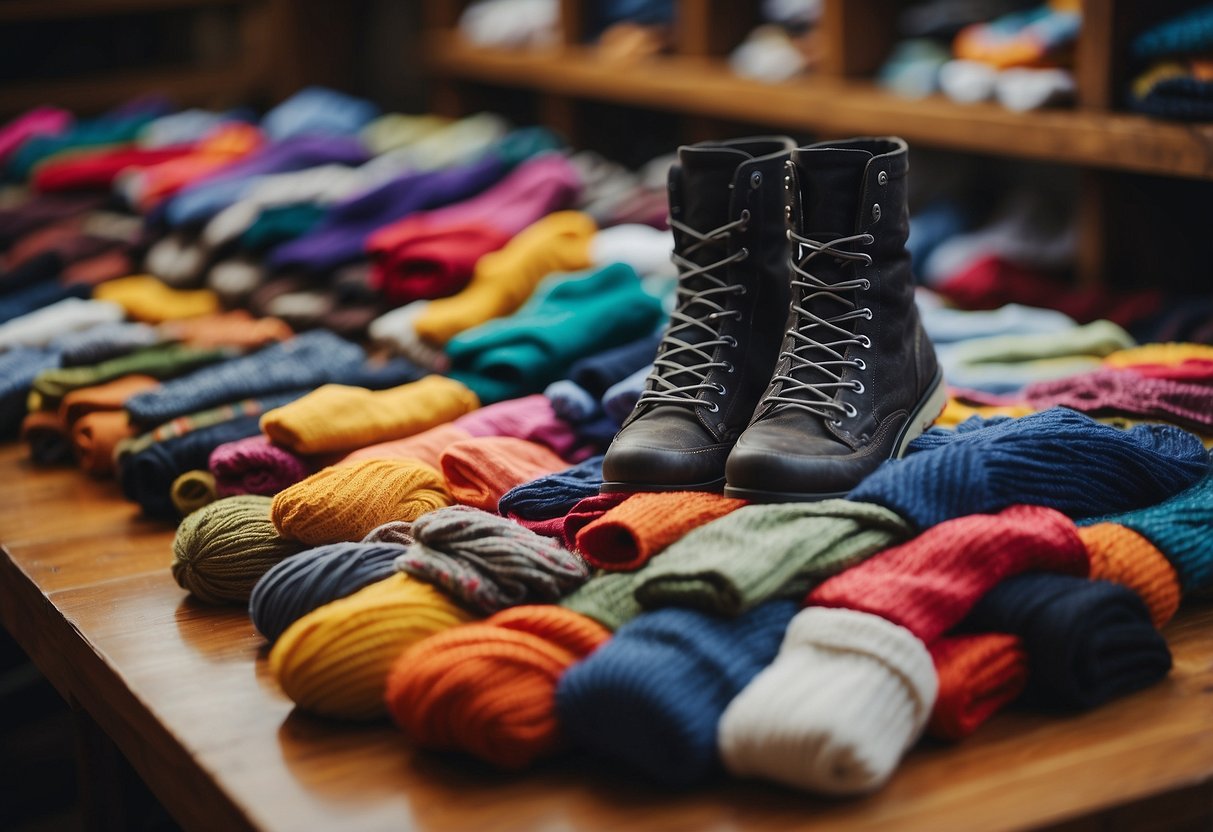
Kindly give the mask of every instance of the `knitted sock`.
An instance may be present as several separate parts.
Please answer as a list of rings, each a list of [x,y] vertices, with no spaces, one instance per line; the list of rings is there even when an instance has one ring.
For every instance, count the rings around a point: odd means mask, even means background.
[[[453,422],[455,426],[464,430],[473,436],[508,436],[533,442],[549,448],[562,458],[571,459],[581,453],[583,444],[571,426],[557,415],[547,398],[540,393],[490,404],[461,416]]]
[[[1115,523],[1098,523],[1091,526],[1079,528],[1077,533],[1087,549],[1091,579],[1105,580],[1128,587],[1140,596],[1150,611],[1153,625],[1160,629],[1173,617],[1179,607],[1181,594],[1179,580],[1175,570],[1160,551],[1148,540],[1136,531]]]
[[[931,431],[910,445],[911,454],[904,459],[886,462],[848,495],[851,500],[877,503],[893,509],[922,529],[953,517],[998,510],[1017,503],[1049,506],[1077,518],[1152,504],[1193,484],[1209,467],[1209,459],[1199,440],[1185,431],[1169,426],[1142,426],[1125,432],[1100,424],[1086,416],[1059,408],[996,424],[946,435]]]
[[[216,501],[187,516],[178,528],[173,543],[172,573],[178,584],[204,602],[215,604],[232,603],[245,604],[260,578],[275,565],[301,551],[301,545],[280,537],[270,520],[270,499],[258,496],[237,496]]]
[[[375,269],[372,274],[372,285],[380,290],[389,304],[405,304],[416,300],[448,297],[465,288],[473,276],[475,268],[481,258],[504,247],[510,240],[510,235],[486,223],[478,222],[428,228],[426,222],[421,221],[407,239],[391,249],[376,251]]]
[[[633,495],[621,492],[617,493],[593,495],[580,501],[565,515],[561,531],[561,538],[568,549],[576,551],[576,539],[581,530],[598,519]]]
[[[434,587],[403,575],[394,575],[317,609],[297,620],[279,637],[269,655],[269,666],[284,693],[302,709],[324,716],[355,720],[374,719],[384,714],[384,692],[388,672],[403,650],[427,637],[470,620],[472,616],[459,608]]]
[[[88,329],[59,336],[55,340],[55,346],[60,350],[63,367],[71,367],[96,364],[106,360],[128,354],[140,348],[154,346],[163,340],[159,330],[147,324],[137,323],[109,323],[92,327]]]
[[[566,464],[550,450],[534,443],[510,437],[480,437],[454,443],[443,452],[440,460],[442,474],[451,497],[455,502],[495,512],[501,496],[513,487],[565,468]]]
[[[55,281],[40,284],[0,297],[0,323],[9,322],[69,298],[87,298],[93,295],[92,287],[81,285],[67,285]]]
[[[426,512],[449,505],[450,500],[437,471],[418,462],[374,460],[326,468],[278,493],[273,500],[272,515],[275,525],[283,536],[312,545],[360,540],[371,529],[391,520],[414,520]]]
[[[34,411],[27,414],[21,423],[19,439],[29,447],[31,461],[39,465],[56,465],[70,462],[72,458],[72,447],[70,443],[67,426],[56,411]]]
[[[926,732],[937,739],[956,741],[968,736],[1022,693],[1027,683],[1028,657],[1021,640],[1014,635],[990,633],[984,634],[945,636],[930,646],[930,651],[938,680],[938,693]]]
[[[0,435],[11,436],[16,431],[27,411],[27,395],[31,385],[37,376],[59,366],[59,356],[55,350],[20,347],[0,354]]]
[[[556,714],[555,693],[558,680],[569,667],[592,653],[608,639],[611,633],[590,619],[559,607],[543,605],[516,607],[501,612],[480,623],[462,625],[414,644],[395,661],[387,680],[386,703],[392,718],[419,746],[442,750],[461,750],[501,768],[518,770],[561,749],[565,742]]]
[[[694,529],[728,514],[745,505],[745,501],[703,492],[655,492],[635,494],[578,532],[575,546],[593,566],[610,570],[628,571],[640,568],[659,552]]]
[[[821,584],[807,595],[805,605],[839,607],[879,615],[903,627],[928,645],[960,621],[987,592],[1008,577],[1028,571],[1051,571],[1083,576],[1089,571],[1086,551],[1071,520],[1053,510],[1034,506],[1013,506],[996,515],[975,515],[958,518],[933,527],[912,540],[885,551]],[[990,631],[1007,632],[994,626]]]
[[[406,438],[377,443],[353,451],[342,458],[341,462],[351,462],[369,459],[417,459],[434,468],[439,468],[441,454],[448,447],[456,442],[472,438],[471,434],[453,424],[441,424]]]
[[[184,517],[216,501],[218,497],[214,476],[205,470],[192,470],[182,474],[175,479],[170,488],[170,498],[179,516]]]
[[[1034,383],[1023,390],[1023,398],[1034,408],[1040,410],[1055,406],[1064,406],[1089,414],[1140,416],[1160,420],[1198,431],[1209,431],[1213,426],[1213,385],[1197,382],[1189,383],[1157,377],[1146,377],[1130,370],[1102,370],[1048,382]]]
[[[498,511],[503,515],[524,517],[530,519],[546,519],[565,516],[580,500],[597,495],[602,481],[602,456],[594,456],[571,468],[518,485],[504,494],[498,502]]]
[[[395,561],[398,570],[439,586],[469,609],[484,614],[526,603],[555,602],[589,579],[589,570],[583,561],[554,542],[494,514],[465,506],[454,506],[426,514],[414,522],[411,531],[417,543]]]
[[[258,417],[267,410],[275,408],[303,395],[303,391],[288,391],[254,399],[247,399],[177,417],[150,430],[129,441],[124,441],[116,453],[116,461],[121,465],[126,457],[140,452],[158,442],[162,442],[236,418]]]
[[[148,275],[136,275],[106,282],[95,288],[93,292],[94,299],[112,302],[123,308],[128,316],[134,320],[153,323],[216,313],[220,310],[219,298],[209,290],[181,290],[171,288],[155,277]]]
[[[70,436],[74,455],[79,466],[84,472],[97,477],[109,477],[115,472],[114,456],[120,442],[134,436],[136,430],[130,424],[128,415],[121,410],[87,412],[73,422],[70,429]]]
[[[1088,709],[1153,684],[1166,676],[1171,667],[1171,656],[1164,639],[1151,624],[1149,612],[1142,600],[1128,588],[1104,581],[1091,581],[1064,575],[1033,574],[1016,576],[997,585],[976,605],[964,625],[974,630],[1010,633],[1021,637],[1030,660],[1025,702],[1051,708]]]
[[[405,546],[411,546],[415,544],[416,540],[413,534],[413,521],[394,520],[384,523],[368,532],[361,542],[366,543],[380,542],[387,543],[393,543]]]
[[[698,528],[672,543],[660,558],[638,572],[634,595],[645,609],[666,606],[692,607],[734,617],[772,598],[801,598],[815,585],[910,537],[911,529],[897,514],[876,505],[840,500],[829,500],[816,503],[746,506]]]
[[[600,412],[601,408],[598,400],[583,388],[568,379],[560,379],[548,385],[543,394],[550,402],[555,413],[563,419],[574,423],[591,419]]]
[[[274,445],[262,434],[217,446],[208,459],[208,469],[215,479],[217,494],[222,497],[246,494],[270,497],[307,477],[310,472],[309,464],[289,451]]]
[[[40,398],[43,410],[57,405],[66,394],[76,389],[98,385],[132,374],[144,375],[159,379],[171,378],[204,366],[225,360],[231,356],[230,351],[217,349],[199,349],[171,344],[165,344],[143,349],[93,365],[44,370],[27,385]]]
[[[601,573],[591,579],[576,591],[562,600],[560,606],[591,618],[610,630],[615,631],[641,614],[642,610],[634,595],[635,573]]]
[[[602,407],[606,414],[615,425],[621,425],[631,413],[639,398],[652,367],[644,367],[624,379],[611,386],[602,396]]]
[[[68,111],[48,106],[38,106],[23,113],[0,128],[0,166],[6,163],[24,142],[37,136],[55,136],[67,131],[72,124],[73,116]]]
[[[795,787],[830,794],[858,794],[875,790],[888,780],[904,753],[920,735],[932,710],[938,684],[929,652],[913,634],[881,618],[854,611],[809,608],[794,617],[773,662],[734,698],[720,719],[718,735],[721,756],[729,772],[740,777],[759,776]]]
[[[1136,367],[1142,365],[1161,365],[1174,366],[1190,360],[1200,360],[1213,361],[1213,345],[1180,343],[1157,343],[1142,345],[1114,352],[1104,358],[1105,366],[1115,368]]]
[[[257,581],[248,597],[250,617],[257,630],[272,644],[296,621],[312,611],[396,574],[392,561],[404,550],[400,545],[361,542],[332,544],[306,550],[271,565]],[[277,533],[270,523],[270,531]]]
[[[169,339],[182,342],[195,347],[230,347],[246,350],[255,350],[276,342],[285,341],[293,337],[293,332],[285,322],[272,317],[253,317],[247,310],[237,309],[211,315],[166,321],[160,325],[160,331]]]
[[[139,374],[130,374],[94,386],[78,388],[66,394],[59,405],[59,413],[66,425],[70,426],[83,416],[91,412],[119,410],[130,396],[156,387],[160,383],[151,376]]]
[[[596,398],[600,398],[611,387],[637,371],[651,366],[660,340],[660,334],[650,334],[622,345],[579,360],[569,368],[568,379]]]
[[[119,305],[97,300],[84,300],[77,298],[68,298],[0,325],[0,350],[18,346],[45,347],[64,334],[79,330],[86,330],[97,325],[122,321],[123,311]]]

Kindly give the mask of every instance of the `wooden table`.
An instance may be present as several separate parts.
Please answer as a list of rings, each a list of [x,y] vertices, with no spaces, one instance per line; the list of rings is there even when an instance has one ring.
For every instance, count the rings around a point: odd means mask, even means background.
[[[549,763],[525,775],[502,775],[468,761],[417,752],[389,725],[354,726],[295,713],[266,670],[264,645],[242,610],[202,606],[177,587],[169,574],[171,528],[142,519],[111,483],[96,482],[73,470],[38,470],[28,463],[20,446],[0,445],[0,480],[6,483],[0,509],[0,620],[67,700],[97,723],[178,821],[190,829],[353,830],[784,830],[792,828],[990,830],[1061,824],[1070,829],[1210,829],[1213,812],[1213,605],[1189,605],[1166,630],[1176,667],[1165,683],[1077,718],[1006,713],[958,747],[926,746],[915,751],[883,792],[863,800],[827,801],[765,785],[726,782],[689,794],[669,794],[599,763],[578,758]]]

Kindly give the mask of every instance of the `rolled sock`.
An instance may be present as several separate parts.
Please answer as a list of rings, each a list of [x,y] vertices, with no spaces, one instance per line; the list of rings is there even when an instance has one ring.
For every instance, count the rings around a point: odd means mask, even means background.
[[[128,354],[138,349],[153,346],[161,342],[164,338],[156,328],[147,324],[118,322],[100,324],[89,329],[60,336],[55,339],[55,346],[60,350],[63,367],[70,367],[96,364],[106,360]]]
[[[359,540],[375,527],[392,520],[414,520],[426,512],[449,505],[450,500],[437,471],[419,462],[376,460],[367,460],[324,469],[278,493],[274,498],[271,517],[282,535],[312,545]]]
[[[86,414],[98,411],[121,410],[125,401],[132,395],[158,386],[159,382],[150,376],[138,374],[129,374],[94,386],[78,388],[66,394],[60,403],[59,412],[66,425],[70,426]]]
[[[270,497],[309,476],[310,466],[304,460],[287,450],[274,445],[263,435],[254,436],[217,446],[208,458],[208,469],[215,479],[217,495],[221,497],[250,494]]]
[[[608,388],[602,398],[602,407],[609,418],[617,425],[621,425],[635,407],[652,367],[644,367]]]
[[[1051,507],[1075,517],[1087,517],[1158,502],[1196,482],[1208,470],[1209,460],[1198,438],[1175,427],[1152,425],[1122,431],[1098,423],[1084,415],[1060,408],[1010,420],[946,435],[931,431],[911,444],[911,454],[902,460],[886,462],[848,495],[849,500],[878,503],[892,509],[923,529],[947,519],[974,513],[996,511],[1019,502]]]
[[[1078,534],[1088,551],[1091,579],[1105,580],[1128,587],[1138,594],[1150,610],[1152,623],[1159,629],[1173,617],[1179,607],[1181,594],[1178,575],[1161,551],[1139,533],[1127,527],[1114,523],[1098,523],[1094,525],[1078,528]]]
[[[255,353],[202,370],[165,384],[156,390],[133,397],[126,404],[134,421],[147,425],[158,424],[179,415],[234,400],[323,384],[354,370],[362,364],[365,356],[360,348],[327,332],[317,331],[303,334]]]
[[[565,515],[582,499],[596,495],[602,482],[602,456],[595,456],[567,469],[516,486],[502,496],[498,504],[498,512],[504,515],[514,515],[530,519],[548,519]]]
[[[1164,639],[1151,624],[1149,612],[1141,598],[1127,588],[1105,581],[1091,581],[1064,575],[1034,574],[1017,576],[1000,583],[982,598],[965,621],[965,627],[978,630],[1010,633],[1021,637],[1030,660],[1025,702],[1051,708],[1088,709],[1150,685],[1165,677],[1171,668],[1171,656]]]
[[[541,393],[497,402],[467,413],[454,420],[454,425],[466,431],[473,436],[506,436],[526,440],[545,446],[563,458],[573,459],[580,455],[583,446],[578,436],[571,426],[557,415],[550,402]]]
[[[182,474],[175,479],[170,488],[170,497],[179,516],[184,517],[218,500],[214,476],[205,470],[192,470]]]
[[[593,619],[613,632],[641,614],[642,609],[634,597],[635,573],[620,572],[616,573],[601,573],[592,578],[580,588],[561,601],[561,606]]]
[[[596,233],[590,242],[590,261],[598,267],[617,262],[629,263],[639,274],[667,273],[672,270],[670,258],[674,240],[670,232],[656,229],[646,225],[632,223],[605,228]]]
[[[989,100],[995,93],[999,73],[995,68],[987,64],[976,61],[956,59],[947,62],[940,67],[938,77],[941,90],[953,101],[963,104],[969,104]]]
[[[352,462],[370,459],[417,459],[437,469],[440,465],[441,454],[448,447],[456,442],[472,438],[468,432],[452,424],[442,424],[405,438],[377,443],[353,451],[342,458],[341,462]]]
[[[19,440],[28,446],[31,460],[37,465],[54,465],[70,462],[72,458],[72,448],[69,437],[69,429],[57,411],[34,411],[27,414],[21,424]]]
[[[393,665],[387,681],[386,702],[393,719],[419,746],[442,750],[461,750],[504,769],[520,769],[563,748],[565,739],[556,715],[555,692],[558,680],[570,666],[589,655],[609,638],[610,632],[585,616],[552,605],[530,605],[505,610],[479,623],[465,624],[414,644]]]
[[[888,780],[906,751],[920,735],[932,711],[938,684],[929,651],[912,633],[880,617],[850,610],[807,608],[795,616],[773,662],[731,701],[719,722],[720,753],[728,772],[741,777],[761,777],[799,788],[827,794],[858,794],[876,790]]]
[[[504,247],[510,240],[510,234],[484,223],[468,223],[429,229],[419,222],[417,230],[411,232],[406,240],[387,252],[378,252],[371,276],[371,285],[381,291],[386,301],[391,304],[405,304],[416,300],[447,297],[465,288],[473,276],[476,265],[481,258]]]
[[[376,583],[395,574],[393,560],[403,550],[402,546],[385,543],[346,543],[321,546],[306,550],[280,561],[266,570],[253,587],[249,596],[249,614],[255,627],[272,645],[290,625],[313,610],[338,599],[346,597],[371,584]]]
[[[308,454],[346,452],[375,443],[408,437],[451,420],[476,408],[478,404],[476,397],[459,382],[440,376],[428,376],[422,380],[381,391],[332,384],[321,387],[312,393],[262,417],[261,428],[272,441],[297,453]]]
[[[926,732],[937,739],[956,741],[970,735],[989,719],[1021,695],[1027,683],[1028,657],[1022,642],[1017,636],[999,633],[945,636],[930,646],[930,650],[938,681],[938,693]]]
[[[458,503],[494,512],[502,495],[513,487],[565,468],[567,464],[544,446],[511,437],[479,437],[454,443],[443,452],[440,459],[442,474],[451,498]]]
[[[403,575],[394,575],[316,609],[294,622],[275,643],[269,655],[269,666],[284,693],[304,710],[329,717],[356,720],[374,719],[384,714],[385,685],[390,668],[403,650],[427,637],[470,620],[471,615],[459,608],[434,587]]]
[[[1050,571],[1085,576],[1089,570],[1086,551],[1071,520],[1054,510],[1035,506],[1014,506],[994,515],[972,515],[941,523],[909,541],[889,549],[840,574],[830,578],[808,594],[805,604],[843,608],[878,615],[904,627],[928,645],[960,621],[985,594],[1005,578],[1027,571]],[[998,628],[986,628],[996,632],[1006,632]]]
[[[635,494],[579,531],[576,537],[576,547],[592,566],[609,570],[628,571],[640,568],[659,552],[691,531],[744,506],[746,501],[703,492],[654,492]]]
[[[595,397],[571,380],[561,379],[549,384],[543,394],[551,403],[553,411],[562,418],[575,423],[591,419],[601,410],[599,402]]]
[[[588,579],[590,570],[581,559],[564,549],[560,544],[494,514],[465,506],[454,506],[428,513],[413,522],[412,531],[417,543],[396,559],[397,570],[437,585],[466,607],[482,614],[491,614],[507,607],[528,603],[555,602]]]
[[[1157,419],[1192,430],[1207,431],[1213,428],[1213,385],[1205,381],[1192,382],[1145,376],[1131,370],[1100,370],[1057,380],[1032,384],[1023,390],[1023,397],[1034,408],[1040,410],[1055,406],[1063,406],[1093,415],[1131,415]]]
[[[669,546],[659,558],[638,573],[635,595],[644,608],[683,605],[733,617],[772,598],[800,598],[817,584],[912,536],[909,525],[893,512],[875,505],[842,500],[828,500],[815,503],[747,506],[692,530]]]
[[[613,638],[559,679],[556,696],[558,717],[574,743],[596,755],[622,763],[668,786],[688,786],[704,779],[718,767],[717,726],[726,707],[776,655],[785,630],[796,611],[795,602],[775,601],[758,607],[739,618],[727,620],[692,611],[669,609],[643,614],[619,629]]]
[[[286,323],[273,317],[255,317],[245,309],[235,309],[220,313],[192,318],[167,321],[160,325],[160,331],[169,339],[182,342],[195,347],[230,347],[252,350],[290,339],[294,333]]]
[[[154,323],[215,313],[220,309],[219,297],[209,290],[185,290],[171,288],[157,278],[149,275],[135,275],[105,282],[93,290],[93,299],[107,301],[121,306],[130,318],[149,323]]]
[[[0,325],[0,350],[18,346],[45,347],[62,335],[78,330],[85,330],[101,324],[120,322],[124,316],[123,307],[102,301],[66,298],[58,302]]]
[[[121,410],[87,412],[71,424],[71,440],[74,454],[78,464],[84,472],[97,477],[107,477],[115,472],[114,456],[120,441],[135,436],[135,429],[130,424],[128,415]],[[169,483],[161,483],[167,488]]]
[[[608,511],[619,505],[633,495],[623,492],[593,495],[580,500],[565,516],[560,534],[565,546],[571,550],[576,550],[576,538],[582,529],[604,515]]]

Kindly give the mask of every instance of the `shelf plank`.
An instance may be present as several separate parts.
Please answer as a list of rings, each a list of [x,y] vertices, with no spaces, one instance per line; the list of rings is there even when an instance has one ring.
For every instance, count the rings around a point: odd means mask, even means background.
[[[440,78],[470,80],[673,112],[730,119],[774,127],[834,135],[899,134],[911,142],[941,148],[1097,168],[1213,180],[1213,125],[1179,125],[1129,114],[1071,110],[1050,110],[1020,115],[993,104],[959,105],[939,97],[909,101],[884,92],[868,81],[819,76],[771,85],[735,77],[721,61],[687,56],[662,56],[643,63],[623,65],[600,61],[590,49],[572,48],[527,51],[483,48],[470,45],[453,33],[433,32],[427,42],[426,58],[430,73]]]

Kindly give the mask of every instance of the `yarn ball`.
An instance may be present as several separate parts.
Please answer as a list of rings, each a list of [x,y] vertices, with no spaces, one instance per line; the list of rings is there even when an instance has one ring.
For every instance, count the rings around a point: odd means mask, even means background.
[[[172,482],[170,494],[174,506],[183,517],[215,501],[217,497],[215,478],[207,471],[203,470],[186,471]]]
[[[270,520],[270,499],[258,496],[238,496],[215,501],[186,517],[178,528],[174,539],[172,572],[178,584],[203,601],[216,604],[248,602],[253,586],[270,568],[301,550],[302,546],[281,537]]]

